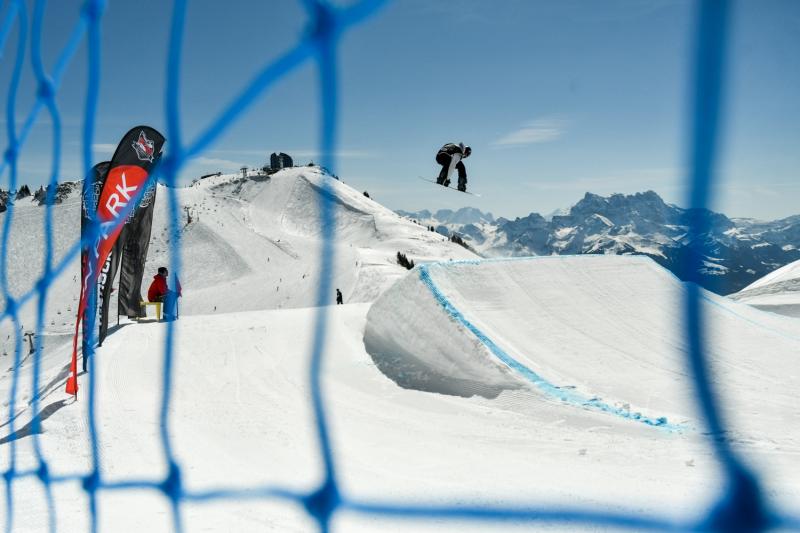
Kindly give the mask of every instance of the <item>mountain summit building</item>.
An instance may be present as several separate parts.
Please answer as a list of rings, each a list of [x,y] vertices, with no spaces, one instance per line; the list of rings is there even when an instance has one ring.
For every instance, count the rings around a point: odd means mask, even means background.
[[[291,157],[287,154],[281,152],[280,154],[272,153],[270,157],[270,167],[273,171],[285,168],[293,167],[293,161]]]

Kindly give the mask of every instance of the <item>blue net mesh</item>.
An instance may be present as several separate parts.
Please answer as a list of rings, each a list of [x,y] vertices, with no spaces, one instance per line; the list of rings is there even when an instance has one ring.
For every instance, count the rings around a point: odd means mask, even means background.
[[[688,284],[685,301],[687,352],[700,409],[727,480],[725,492],[703,516],[677,520],[663,516],[643,516],[575,507],[525,506],[521,507],[375,503],[348,498],[340,492],[320,381],[320,371],[325,349],[327,317],[325,303],[331,291],[334,254],[333,194],[321,194],[320,199],[323,252],[309,380],[319,448],[325,469],[322,483],[309,494],[272,486],[190,491],[182,483],[182,466],[176,459],[168,430],[173,373],[174,325],[168,321],[163,357],[163,380],[160,416],[160,438],[168,470],[164,479],[107,481],[101,476],[95,408],[94,368],[91,345],[84,355],[87,376],[91,469],[88,474],[51,476],[39,439],[41,419],[39,395],[32,396],[31,434],[38,468],[18,470],[15,419],[19,372],[14,371],[8,403],[9,467],[3,474],[7,515],[4,519],[5,531],[14,529],[15,483],[24,478],[38,478],[46,500],[50,531],[56,531],[53,486],[62,483],[80,483],[88,497],[91,529],[97,531],[97,496],[100,491],[153,490],[170,501],[173,528],[182,531],[181,507],[183,503],[235,499],[272,499],[297,503],[316,521],[321,531],[329,530],[333,516],[340,511],[387,518],[472,520],[499,523],[506,521],[657,530],[757,531],[777,526],[800,529],[800,518],[781,516],[767,506],[756,473],[747,468],[723,436],[726,428],[710,380],[704,349],[704,318],[697,284]],[[105,0],[89,0],[82,6],[80,17],[51,73],[44,69],[40,47],[45,0],[37,0],[30,14],[24,0],[5,2],[0,33],[0,56],[5,49],[13,29],[17,29],[16,56],[4,59],[14,63],[6,107],[7,144],[0,167],[0,174],[7,175],[9,192],[17,189],[18,159],[38,115],[46,111],[52,123],[52,159],[45,224],[45,255],[43,272],[34,286],[15,299],[8,282],[9,238],[14,219],[14,202],[8,202],[0,263],[0,283],[6,302],[1,318],[15,327],[14,368],[21,367],[23,344],[19,307],[38,297],[36,335],[43,333],[48,290],[86,244],[96,239],[98,227],[81,242],[75,242],[58,262],[54,262],[52,212],[60,161],[61,121],[55,98],[63,75],[81,44],[86,43],[89,57],[83,132],[84,175],[88,176],[93,163],[91,155],[100,76],[100,32]],[[320,0],[302,0],[312,24],[297,44],[277,59],[259,68],[253,78],[195,140],[185,144],[180,126],[179,83],[186,0],[174,0],[167,67],[166,116],[169,152],[149,177],[150,183],[159,178],[167,187],[170,218],[171,271],[180,274],[178,204],[175,189],[178,172],[192,158],[204,153],[273,83],[310,61],[318,66],[322,114],[319,131],[323,167],[335,172],[338,77],[336,51],[341,35],[370,18],[387,2],[383,0],[362,0],[346,7],[332,6]],[[721,124],[729,3],[723,0],[697,1],[691,103],[688,116],[691,207],[702,208],[708,206]],[[17,132],[17,95],[28,43],[38,89],[36,100]],[[687,257],[683,272],[696,272],[704,253],[702,239],[691,239],[695,246]],[[40,390],[41,345],[33,355],[32,391]],[[689,225],[692,236],[702,234],[709,219],[700,217]]]

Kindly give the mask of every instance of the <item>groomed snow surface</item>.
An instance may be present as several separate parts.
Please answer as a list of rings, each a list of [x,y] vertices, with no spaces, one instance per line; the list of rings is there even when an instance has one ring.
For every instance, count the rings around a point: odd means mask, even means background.
[[[347,498],[358,501],[424,504],[572,507],[681,519],[699,518],[724,489],[719,466],[693,402],[693,385],[685,364],[681,304],[685,286],[647,258],[608,256],[552,257],[487,261],[396,215],[356,191],[313,170],[293,169],[261,182],[214,178],[177,192],[182,205],[198,210],[200,220],[182,228],[185,300],[176,327],[169,433],[186,491],[199,492],[221,488],[280,487],[298,492],[315,490],[323,474],[310,398],[309,368],[314,329],[319,311],[328,316],[322,383],[340,489]],[[727,438],[763,479],[769,503],[784,513],[800,508],[800,428],[797,404],[800,320],[764,312],[703,292],[710,363],[729,427]],[[104,481],[162,480],[166,474],[159,424],[166,323],[131,323],[124,317],[95,355],[95,399],[101,473]],[[13,455],[17,471],[37,468],[34,446],[38,441],[52,476],[86,474],[91,470],[88,424],[88,375],[81,375],[78,402],[63,394],[70,335],[57,327],[48,331],[41,359],[41,435],[31,434],[31,357],[13,371],[10,356],[0,378],[0,397],[8,399],[15,373],[19,381],[12,426],[3,416],[0,465],[5,472]],[[181,514],[186,531],[314,531],[315,523],[298,504],[255,498],[181,503]],[[172,526],[169,501],[155,490],[100,491],[98,513],[100,531],[169,531]],[[335,514],[333,531],[521,531],[549,524],[400,520],[345,512]],[[337,221],[333,283],[344,291],[346,305],[315,307],[320,253],[318,194],[334,195]],[[13,531],[47,531],[49,514],[41,484],[30,476],[13,482]],[[52,485],[58,531],[89,531],[88,498],[76,481]],[[167,260],[162,210],[157,214],[148,272]],[[395,264],[397,250],[419,264],[409,272]],[[7,517],[5,498],[0,496],[0,516]]]
[[[732,296],[734,300],[746,303],[754,307],[771,312],[800,318],[800,261],[796,261],[778,269],[758,280],[741,291]]]

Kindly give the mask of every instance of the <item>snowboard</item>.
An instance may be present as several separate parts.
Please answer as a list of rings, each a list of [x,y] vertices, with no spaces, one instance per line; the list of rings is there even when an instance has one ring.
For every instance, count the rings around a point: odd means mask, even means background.
[[[444,185],[437,183],[435,179],[430,179],[420,176],[417,177],[424,181],[435,184],[435,185],[453,190],[459,192],[472,195],[478,197],[482,196],[479,194],[468,191],[459,191],[457,187],[449,186],[445,187]]]

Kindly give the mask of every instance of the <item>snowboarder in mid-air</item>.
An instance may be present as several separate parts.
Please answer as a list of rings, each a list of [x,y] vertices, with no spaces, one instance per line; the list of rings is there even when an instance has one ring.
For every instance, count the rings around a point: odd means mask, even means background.
[[[457,169],[458,173],[458,190],[462,192],[466,192],[467,176],[463,160],[471,155],[471,148],[462,142],[458,144],[450,143],[444,145],[438,152],[436,156],[436,162],[443,166],[437,179],[437,184],[449,186],[453,169]]]

